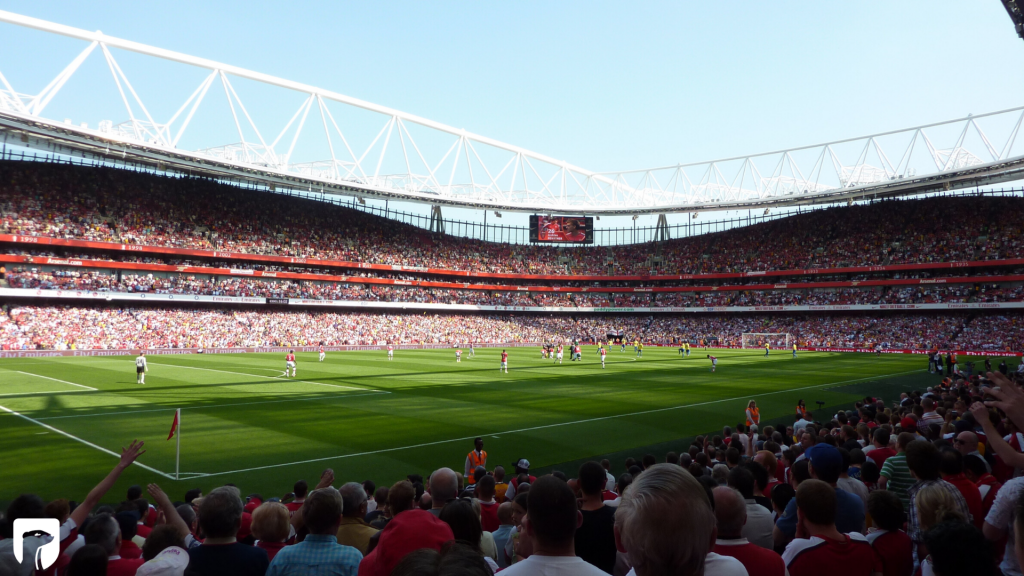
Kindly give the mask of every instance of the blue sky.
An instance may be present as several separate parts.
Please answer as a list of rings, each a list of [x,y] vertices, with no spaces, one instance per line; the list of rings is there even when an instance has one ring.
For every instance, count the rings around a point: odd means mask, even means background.
[[[421,2],[86,2],[1,0],[3,9],[204,57],[319,86],[426,117],[597,170],[628,169],[729,156],[854,136],[1017,106],[1024,103],[1024,46],[998,0],[915,2],[547,2],[489,3]],[[21,91],[36,92],[76,53],[77,42],[40,43],[41,34],[0,25],[0,51],[23,50],[19,59],[0,58],[0,69]],[[80,111],[89,109],[90,86],[69,84]]]

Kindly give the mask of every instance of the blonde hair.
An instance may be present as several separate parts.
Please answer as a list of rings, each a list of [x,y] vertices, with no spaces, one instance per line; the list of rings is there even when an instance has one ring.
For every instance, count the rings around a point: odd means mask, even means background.
[[[252,513],[251,533],[260,540],[270,542],[283,542],[288,539],[290,532],[289,512],[284,504],[277,502],[266,502],[257,507]]]
[[[967,522],[967,520],[958,509],[956,501],[952,495],[938,485],[932,484],[919,491],[913,500],[917,511],[920,529],[924,532],[937,524],[946,521],[954,521]]]

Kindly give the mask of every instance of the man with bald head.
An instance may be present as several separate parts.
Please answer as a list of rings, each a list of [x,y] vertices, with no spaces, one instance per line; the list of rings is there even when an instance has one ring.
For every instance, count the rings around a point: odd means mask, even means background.
[[[991,472],[991,466],[984,459],[981,455],[978,449],[979,441],[977,434],[971,431],[962,431],[953,440],[953,444],[956,450],[961,453],[964,457],[971,455],[979,456],[986,465],[986,470]]]
[[[509,564],[508,559],[506,558],[504,550],[513,528],[513,510],[512,503],[505,502],[499,505],[497,513],[499,524],[499,528],[491,533],[495,543],[495,547],[498,551],[498,556],[497,563],[500,568],[506,568]]]
[[[739,491],[730,487],[718,487],[713,490],[717,531],[717,537],[713,550],[718,555],[732,557],[742,563],[750,576],[784,576],[786,572],[785,564],[780,556],[773,551],[751,543],[741,535],[747,518],[747,503]]]
[[[441,468],[432,473],[428,481],[429,483],[429,491],[433,507],[429,510],[432,515],[439,516],[441,509],[449,502],[458,498],[458,478],[455,472],[449,468]]]

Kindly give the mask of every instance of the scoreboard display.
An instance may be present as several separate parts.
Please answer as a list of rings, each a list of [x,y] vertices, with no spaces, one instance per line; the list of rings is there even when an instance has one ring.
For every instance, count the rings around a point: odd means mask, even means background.
[[[556,243],[593,244],[593,218],[581,216],[552,216],[530,215],[530,241],[538,243]]]

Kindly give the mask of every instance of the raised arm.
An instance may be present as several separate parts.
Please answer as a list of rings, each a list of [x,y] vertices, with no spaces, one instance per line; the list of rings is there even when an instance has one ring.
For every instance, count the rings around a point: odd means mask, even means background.
[[[122,473],[126,469],[139,457],[145,453],[143,441],[133,440],[129,447],[123,448],[119,461],[105,478],[93,488],[82,502],[71,514],[69,519],[74,521],[77,526],[81,526],[84,522],[93,508],[98,504],[100,500],[112,487]]]
[[[987,393],[996,399],[994,400],[987,400],[983,403],[989,407],[994,407],[1002,410],[1018,429],[1024,429],[1024,391],[1005,376],[998,372],[988,372],[987,376],[997,387],[988,389]]]
[[[970,409],[976,420],[981,424],[990,446],[1002,459],[1005,464],[1014,468],[1024,468],[1024,454],[1018,452],[1005,441],[990,420],[990,416],[988,408],[980,402],[975,402]]]
[[[191,533],[191,529],[181,517],[167,495],[164,492],[157,484],[152,483],[147,486],[147,491],[157,504],[157,506],[163,513],[167,523],[175,528],[183,539]]]

